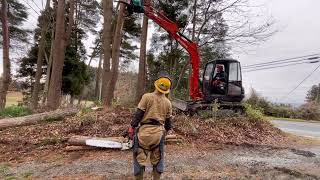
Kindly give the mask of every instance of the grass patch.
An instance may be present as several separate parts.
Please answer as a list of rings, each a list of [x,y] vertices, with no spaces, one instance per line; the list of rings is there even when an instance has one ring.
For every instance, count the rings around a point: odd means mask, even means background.
[[[6,107],[3,111],[0,111],[0,118],[4,118],[9,117],[9,118],[16,117],[26,116],[32,114],[32,113],[31,109],[30,109],[26,107],[21,106],[17,106],[13,105],[15,106]]]
[[[16,177],[12,176],[11,172],[10,171],[10,166],[7,164],[1,164],[0,167],[0,179],[9,180],[13,180],[17,179]]]
[[[39,146],[43,146],[54,145],[61,144],[65,142],[66,142],[66,140],[62,138],[56,137],[52,137],[54,138],[46,138],[41,141],[38,145]]]
[[[5,180],[17,180],[17,178],[13,176],[8,176],[3,179]]]
[[[63,118],[64,117],[56,118],[52,117],[48,117],[44,119],[43,122],[46,123],[51,123],[62,120]]]
[[[3,164],[1,165],[0,166],[0,175],[2,176],[6,176],[9,172],[10,171],[9,166],[8,164]]]
[[[32,179],[32,177],[33,173],[31,172],[25,172],[23,173],[22,173],[21,177],[22,175],[23,179],[28,179],[26,180]]]
[[[254,121],[264,120],[265,118],[262,110],[260,109],[254,108],[249,104],[246,103],[245,105],[244,103],[246,116],[249,120]]]

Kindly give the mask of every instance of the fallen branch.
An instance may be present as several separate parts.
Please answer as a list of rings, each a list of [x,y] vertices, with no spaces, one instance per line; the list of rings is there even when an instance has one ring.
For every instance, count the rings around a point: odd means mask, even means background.
[[[22,126],[32,125],[40,123],[40,122],[53,121],[62,119],[68,116],[71,116],[76,114],[80,111],[78,109],[72,108],[73,109],[55,110],[57,111],[48,112],[37,114],[21,117],[15,118],[1,119],[0,122],[0,130],[2,130],[8,128]]]

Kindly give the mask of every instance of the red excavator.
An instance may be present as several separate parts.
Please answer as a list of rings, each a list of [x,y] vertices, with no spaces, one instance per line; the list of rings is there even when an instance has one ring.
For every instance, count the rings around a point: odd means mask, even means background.
[[[225,109],[232,110],[236,112],[243,112],[243,107],[241,103],[244,97],[244,89],[242,85],[242,79],[241,66],[239,61],[232,59],[218,59],[210,62],[205,65],[203,74],[200,79],[200,57],[197,44],[193,42],[179,31],[178,25],[169,19],[161,12],[156,11],[150,4],[145,4],[140,0],[132,0],[129,2],[119,2],[126,4],[127,11],[130,15],[133,13],[143,13],[150,19],[167,31],[171,37],[175,39],[190,55],[190,61],[192,68],[192,73],[189,80],[190,82],[189,92],[192,100],[188,101],[184,101],[177,99],[173,99],[172,102],[173,106],[185,112],[194,113],[201,110],[211,109],[214,102],[219,102],[219,109]]]

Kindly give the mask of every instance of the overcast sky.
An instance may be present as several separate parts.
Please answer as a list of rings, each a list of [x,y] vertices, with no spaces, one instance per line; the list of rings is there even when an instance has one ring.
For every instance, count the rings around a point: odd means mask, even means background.
[[[276,21],[276,26],[280,28],[280,32],[276,34],[269,40],[263,43],[259,46],[249,47],[250,51],[247,53],[235,53],[234,57],[239,59],[243,65],[266,62],[276,60],[318,53],[320,53],[320,39],[319,35],[320,31],[320,13],[319,9],[320,5],[320,0],[259,0],[265,4],[266,12],[273,16]],[[260,71],[247,73],[243,73],[244,82],[246,89],[254,88],[262,95],[273,101],[289,103],[303,103],[305,99],[305,95],[312,85],[320,83],[320,70],[317,71],[296,90],[288,97],[285,96],[292,90],[319,65],[317,64],[306,64],[283,68]]]
[[[233,52],[232,57],[237,59],[241,62],[243,66],[252,64],[265,62],[306,55],[320,53],[320,39],[319,35],[320,31],[320,0],[249,0],[253,3],[263,4],[263,7],[254,9],[259,13],[263,13],[263,18],[272,16],[276,21],[276,26],[280,31],[267,41],[255,46],[242,47],[247,51],[243,52],[238,50]],[[303,103],[305,98],[306,93],[312,85],[320,83],[320,70],[317,71],[296,90],[289,97],[285,96],[294,88],[309,74],[319,65],[317,64],[307,64],[283,68],[246,73],[243,73],[243,81],[248,93],[251,87],[255,89],[260,94],[273,101],[297,104]],[[29,20],[25,26],[33,29],[36,25],[37,14],[33,10],[29,9],[30,13]],[[40,9],[34,5],[31,0],[26,0],[37,12]],[[34,0],[41,9],[43,0]],[[91,46],[91,39],[86,42],[87,49]],[[1,60],[0,66],[2,73],[2,62]],[[2,59],[2,52],[0,52],[0,58]],[[256,21],[261,21],[258,17]]]

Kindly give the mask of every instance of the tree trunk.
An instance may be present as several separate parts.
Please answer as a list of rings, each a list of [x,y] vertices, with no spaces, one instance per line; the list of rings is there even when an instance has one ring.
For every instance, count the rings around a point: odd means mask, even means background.
[[[1,85],[0,90],[0,110],[4,109],[6,104],[6,97],[10,82],[10,69],[9,50],[9,45],[10,41],[9,36],[9,30],[7,13],[8,9],[8,5],[6,0],[2,0],[1,15],[2,30],[3,40],[3,73]]]
[[[147,42],[148,24],[148,20],[147,16],[144,16],[143,21],[141,37],[140,57],[139,64],[139,68],[138,79],[136,95],[136,102],[138,102],[145,92],[146,80],[146,52]]]
[[[74,104],[74,99],[75,99],[73,95],[70,95],[70,105],[73,106]]]
[[[188,60],[187,62],[183,67],[179,76],[179,78],[176,84],[175,85],[174,89],[173,90],[174,93],[178,88],[184,76],[184,75],[190,64],[188,63],[190,63]]]
[[[96,77],[95,92],[95,96],[96,100],[99,100],[100,96],[100,92],[101,76],[101,71],[102,69],[101,64],[102,66],[103,53],[101,53],[99,61],[98,70],[97,68]]]
[[[108,84],[110,80],[111,73],[110,66],[111,52],[111,48],[112,30],[113,32],[112,25],[112,17],[113,5],[113,1],[111,0],[103,0],[104,21],[103,30],[103,48],[104,60],[103,64],[102,83],[102,95],[103,103],[106,104],[105,99],[106,99],[106,95]]]
[[[56,22],[55,38],[54,42],[53,59],[52,74],[49,86],[48,98],[48,102],[47,104],[50,109],[56,109],[59,107],[60,103],[61,96],[62,76],[63,68],[65,55],[65,51],[67,43],[65,42],[69,39],[71,31],[73,25],[74,7],[74,1],[72,0],[70,2],[70,6],[69,19],[68,28],[65,32],[64,12],[65,14],[65,0],[59,0],[58,2]]]
[[[65,55],[65,25],[64,21],[65,5],[65,0],[59,0],[58,3],[57,11],[56,24],[56,32],[54,41],[53,60],[52,74],[49,86],[48,98],[48,102],[47,104],[50,109],[56,109],[59,107],[60,101],[61,90],[62,82],[62,74]]]
[[[116,84],[118,77],[119,64],[120,52],[121,43],[122,35],[122,30],[124,22],[124,15],[125,5],[121,3],[119,12],[117,20],[117,24],[115,33],[113,41],[112,56],[112,61],[111,78],[108,84],[105,100],[105,105],[106,107],[110,107],[113,99],[114,97],[114,92]]]
[[[2,130],[8,128],[22,126],[33,125],[41,122],[58,120],[63,119],[67,116],[71,116],[74,115],[79,112],[79,110],[74,108],[70,109],[62,110],[59,110],[51,112],[46,112],[44,113],[31,115],[22,117],[5,119],[1,119],[0,122],[0,130]]]
[[[69,2],[70,10],[69,8],[68,21],[68,26],[65,34],[65,38],[64,36],[66,42],[65,44],[66,48],[69,44],[70,38],[74,23],[74,18],[75,8],[75,4],[74,0],[70,0]]]
[[[53,57],[54,41],[52,41],[51,45],[50,54],[47,66],[46,78],[46,82],[45,83],[43,97],[42,104],[45,105],[47,98],[47,93],[48,95],[50,81],[52,69]],[[52,35],[51,36],[53,40],[54,36],[55,33],[53,28],[52,33]]]
[[[40,80],[42,75],[42,69],[43,61],[45,50],[46,36],[48,28],[49,22],[49,16],[50,0],[47,0],[46,5],[46,7],[44,13],[44,18],[41,31],[40,43],[39,44],[37,60],[37,69],[35,77],[35,82],[32,96],[31,105],[33,109],[36,109],[38,105],[39,97],[40,84]]]

